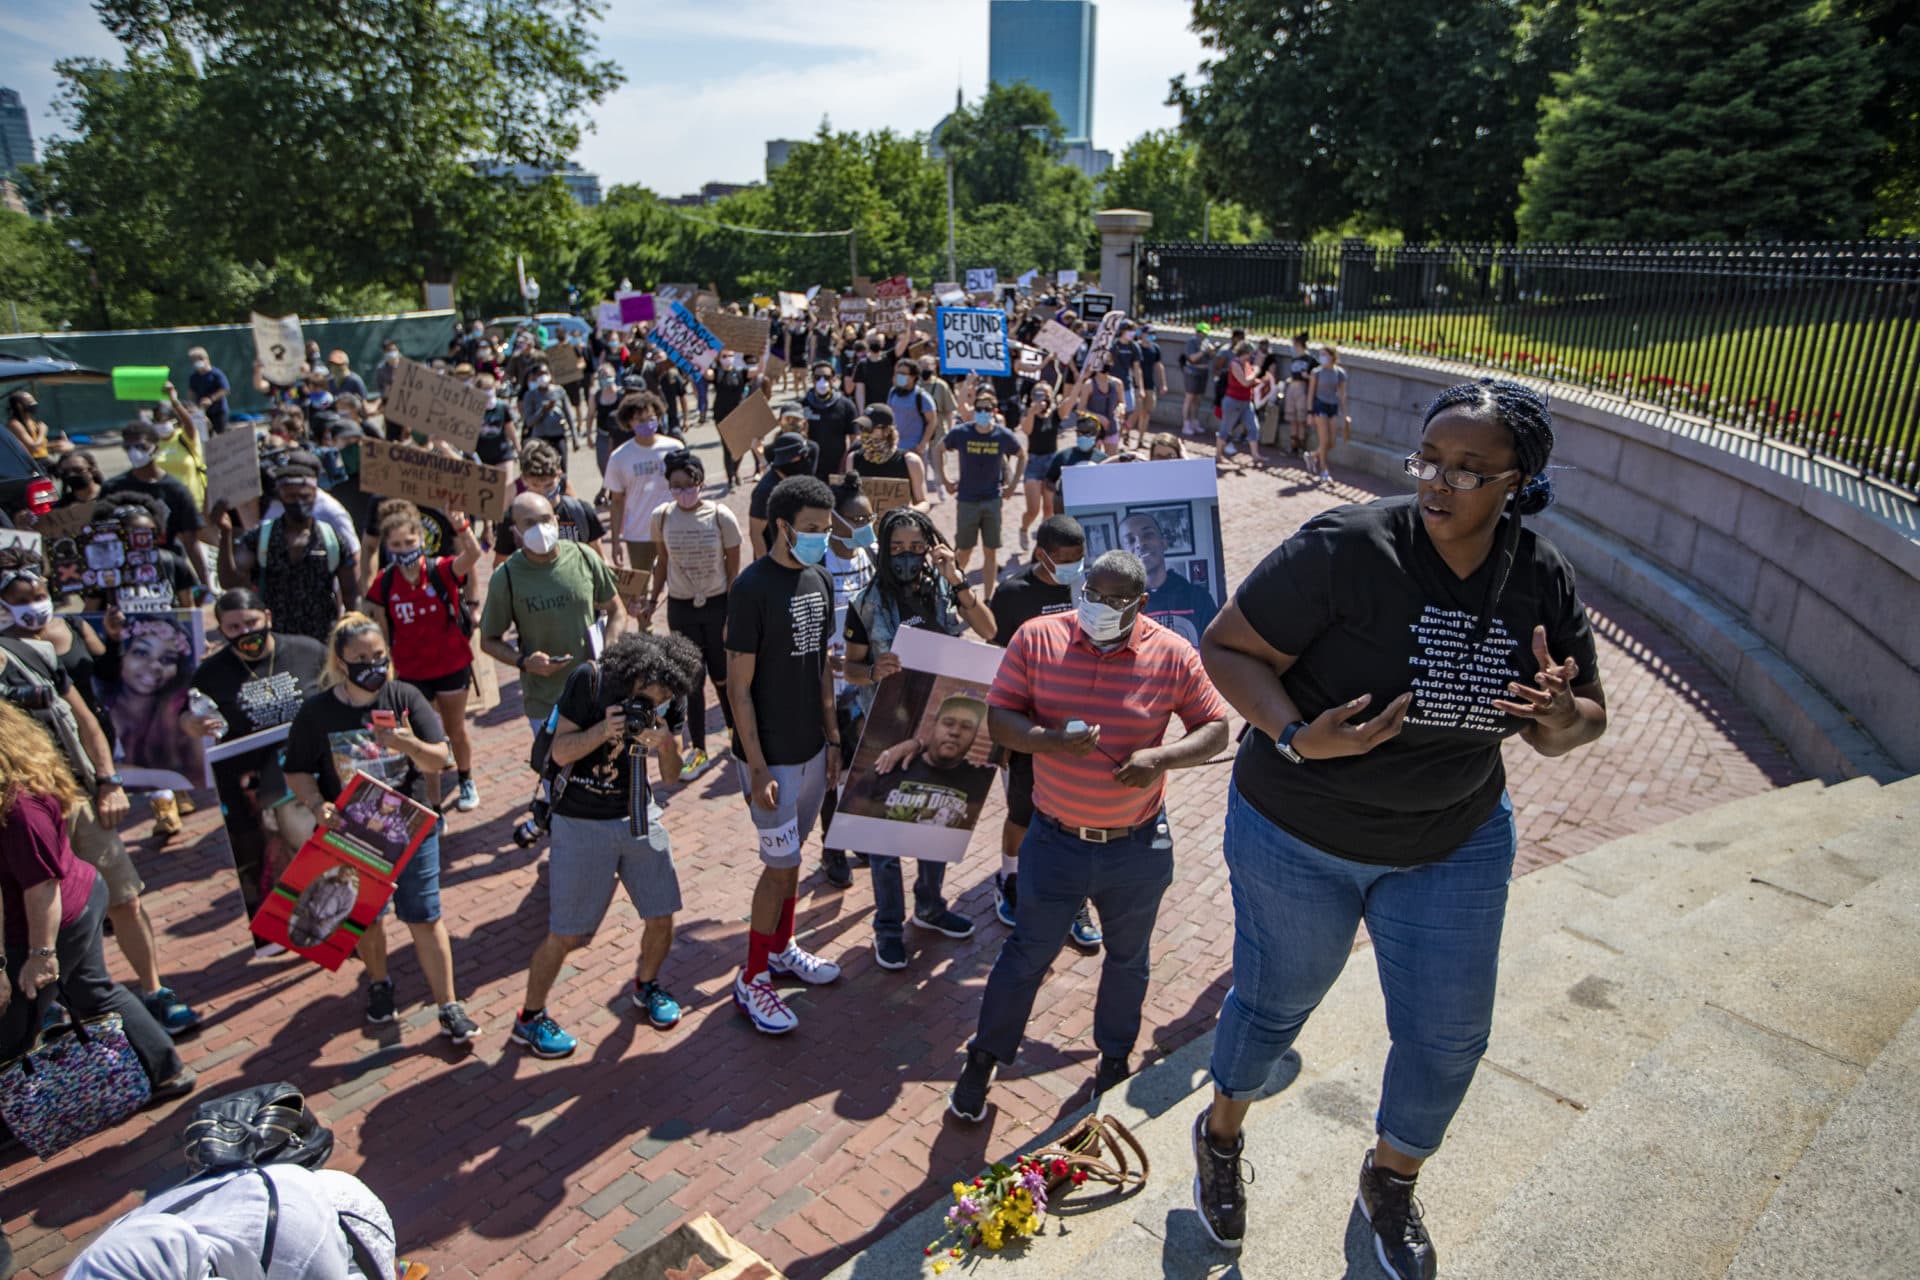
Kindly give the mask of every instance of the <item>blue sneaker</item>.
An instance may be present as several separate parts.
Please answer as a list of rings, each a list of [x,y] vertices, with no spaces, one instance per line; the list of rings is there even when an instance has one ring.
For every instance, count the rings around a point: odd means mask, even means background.
[[[1089,904],[1083,902],[1075,918],[1070,931],[1070,939],[1076,946],[1088,951],[1097,951],[1103,943],[1103,933],[1093,917]]]
[[[199,1027],[201,1019],[195,1011],[177,998],[170,988],[163,987],[142,996],[142,1002],[154,1019],[170,1037],[178,1037]]]
[[[656,982],[640,982],[636,980],[631,999],[635,1007],[646,1013],[652,1026],[663,1030],[675,1026],[681,1018],[681,1007],[677,1000],[668,993]]]
[[[1011,928],[1015,925],[1017,917],[1017,873],[995,876],[995,910],[997,918],[1005,925]]]
[[[538,1058],[555,1059],[570,1056],[577,1048],[577,1039],[562,1030],[555,1020],[543,1010],[528,1022],[516,1017],[510,1039],[526,1047]]]

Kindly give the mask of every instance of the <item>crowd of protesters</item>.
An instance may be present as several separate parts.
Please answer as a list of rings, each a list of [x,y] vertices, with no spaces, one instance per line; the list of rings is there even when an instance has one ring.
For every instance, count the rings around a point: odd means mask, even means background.
[[[579,1044],[547,1007],[568,953],[591,944],[619,885],[644,923],[629,999],[656,1028],[680,1021],[671,952],[681,894],[670,832],[674,788],[721,762],[709,731],[709,684],[760,861],[731,998],[757,1031],[782,1036],[799,1022],[781,986],[833,984],[841,970],[798,937],[796,906],[813,829],[828,824],[875,690],[904,670],[894,641],[910,627],[1005,649],[990,691],[952,712],[1009,754],[993,913],[1007,927],[949,1105],[961,1121],[984,1117],[995,1070],[1014,1059],[1047,969],[1065,944],[1105,953],[1093,1021],[1099,1090],[1128,1077],[1151,973],[1148,942],[1174,867],[1165,775],[1222,759],[1231,708],[1247,725],[1232,768],[1225,853],[1234,880],[1233,976],[1213,1057],[1214,1102],[1195,1121],[1196,1207],[1215,1242],[1237,1247],[1246,1223],[1241,1130],[1248,1106],[1343,964],[1362,919],[1380,952],[1393,1046],[1361,1198],[1396,1275],[1432,1275],[1433,1247],[1411,1196],[1484,1051],[1514,827],[1498,746],[1511,735],[1552,756],[1594,740],[1606,725],[1592,642],[1565,560],[1521,521],[1545,505],[1552,424],[1541,397],[1515,384],[1465,384],[1436,400],[1408,469],[1415,495],[1326,512],[1272,551],[1193,642],[1142,613],[1165,551],[1145,534],[1096,556],[1059,496],[1065,468],[1179,457],[1210,435],[1222,460],[1291,454],[1318,480],[1347,428],[1347,375],[1334,348],[1198,330],[1165,351],[1152,324],[1123,323],[1104,361],[1042,359],[1028,376],[946,379],[917,327],[885,333],[813,314],[770,317],[768,344],[690,370],[642,325],[621,333],[466,324],[423,361],[485,393],[488,411],[473,461],[517,464],[519,481],[504,521],[362,492],[358,442],[385,437],[456,456],[454,444],[398,429],[382,412],[401,352],[390,342],[370,380],[314,345],[297,386],[252,379],[272,407],[253,425],[231,412],[229,377],[195,349],[190,389],[122,430],[129,470],[109,479],[16,393],[8,426],[62,484],[60,503],[147,524],[172,557],[159,598],[102,600],[104,631],[58,613],[43,564],[0,552],[0,598],[13,613],[0,655],[52,697],[38,713],[0,704],[0,877],[10,998],[0,1059],[17,1054],[57,988],[78,1012],[120,1011],[160,1098],[193,1087],[167,1037],[191,1033],[195,1015],[168,989],[118,826],[128,811],[95,665],[114,664],[147,607],[210,604],[221,648],[194,676],[206,700],[177,712],[189,736],[237,736],[288,723],[281,823],[293,843],[339,820],[335,733],[366,729],[397,764],[400,789],[443,813],[479,805],[467,719],[477,654],[512,668],[536,757],[522,841],[549,845],[547,922],[508,1035],[537,1057],[567,1057]],[[392,910],[411,932],[444,1036],[474,1039],[440,905],[438,828],[401,875]],[[881,969],[906,969],[905,925],[963,939],[977,924],[947,904],[947,862],[919,862],[909,904],[899,858],[872,855],[873,951]],[[204,505],[201,431],[257,431],[267,503],[256,513]],[[704,433],[755,393],[769,399],[779,429],[708,476]],[[1466,677],[1419,647],[1423,629],[1445,630],[1506,672],[1501,686],[1416,695]],[[378,922],[361,939],[367,1020],[389,1022],[400,1008]],[[1016,338],[1051,319],[1092,337],[1067,298],[1009,301]],[[139,977],[141,1000],[117,996],[100,959],[103,920]],[[822,849],[823,884],[853,885],[848,852]],[[156,838],[178,832],[178,799],[154,800]],[[1154,428],[1158,398],[1183,394],[1179,429]],[[573,490],[573,453],[591,453],[599,485]],[[877,510],[868,489],[904,481],[905,503]],[[751,482],[746,527],[720,497]],[[572,345],[568,382],[554,380],[553,343]],[[951,497],[951,542],[931,514]]]

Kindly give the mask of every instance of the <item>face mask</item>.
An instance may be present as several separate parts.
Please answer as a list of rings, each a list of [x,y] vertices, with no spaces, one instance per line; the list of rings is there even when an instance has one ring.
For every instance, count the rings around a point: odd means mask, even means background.
[[[681,509],[689,511],[695,510],[701,505],[702,497],[700,490],[696,488],[677,489],[672,492],[676,502]]]
[[[900,389],[905,389],[910,385],[911,379],[909,375],[901,374],[895,376],[894,385]]]
[[[53,607],[50,600],[33,602],[23,605],[8,605],[16,625],[23,630],[38,631],[44,628],[53,616]]]
[[[636,436],[650,437],[657,433],[658,423],[653,420],[639,420],[634,423],[634,432]]]
[[[377,661],[365,662],[349,662],[345,663],[348,680],[357,687],[368,692],[377,692],[387,682],[389,665],[385,658]]]
[[[386,351],[383,356],[385,363],[391,365],[399,363],[400,356],[397,351]]]
[[[982,410],[974,413],[974,423],[978,426],[992,426],[993,416],[991,412]]]
[[[613,375],[609,374],[603,374],[598,377],[599,386],[604,387],[611,387],[615,381]]]
[[[536,388],[544,388],[550,385],[550,378],[545,375],[540,375],[532,379],[532,385]]]
[[[829,536],[826,532],[811,533],[795,531],[792,535],[792,553],[797,560],[804,564],[813,565],[819,564],[824,559],[828,546]]]
[[[270,636],[269,628],[263,627],[233,638],[230,643],[239,657],[249,661],[256,660],[265,654]]]
[[[744,368],[744,360],[738,357],[728,359],[728,368],[735,371],[740,370]]]
[[[424,555],[424,548],[416,547],[407,550],[390,553],[394,564],[403,567],[407,567],[419,562]]]
[[[858,549],[872,549],[877,543],[877,535],[872,524],[855,527],[847,540],[850,545]]]
[[[1093,642],[1103,644],[1115,641],[1125,634],[1129,625],[1126,613],[1111,606],[1082,599],[1078,604],[1078,616],[1083,633]]]
[[[158,436],[162,440],[172,439],[177,433],[178,427],[176,423],[170,420],[157,424],[156,428]]]
[[[489,411],[495,408],[499,404],[497,393],[490,391],[486,393],[485,405]]]
[[[1086,559],[1062,564],[1055,562],[1048,556],[1046,563],[1057,584],[1071,588],[1079,585],[1084,578],[1086,569]]]
[[[1077,436],[1075,446],[1078,451],[1084,453],[1090,453],[1096,451],[1098,447],[1098,436]]]
[[[520,534],[520,539],[525,548],[537,555],[544,555],[554,551],[560,539],[556,522],[542,522],[529,527]]]
[[[130,466],[135,470],[139,470],[151,464],[154,458],[154,450],[150,448],[129,446],[126,451]]]
[[[816,394],[822,397],[828,396],[831,391],[831,381],[827,378],[819,378],[814,381],[813,387]]]
[[[874,463],[884,463],[893,457],[896,450],[892,438],[871,439],[863,444],[862,453],[867,460]]]
[[[908,553],[893,554],[890,558],[890,565],[896,580],[908,583],[916,583],[926,574],[927,556],[923,553]]]
[[[313,500],[301,500],[283,503],[286,515],[300,520],[311,520],[315,514],[317,503]]]
[[[205,372],[209,370],[210,366],[209,362],[202,360],[194,360],[192,364],[193,369],[198,372]]]

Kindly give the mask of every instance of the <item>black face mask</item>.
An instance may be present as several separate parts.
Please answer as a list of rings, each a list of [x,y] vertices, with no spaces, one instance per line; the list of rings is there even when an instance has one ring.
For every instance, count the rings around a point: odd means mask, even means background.
[[[347,677],[351,683],[369,693],[378,692],[388,681],[389,663],[385,658],[377,661],[365,662],[346,662]]]
[[[415,547],[407,550],[391,553],[391,558],[395,564],[404,567],[410,566],[421,560],[424,555],[424,548]]]
[[[266,653],[270,639],[270,630],[264,626],[233,638],[230,643],[239,657],[248,661],[256,661]]]
[[[918,585],[924,578],[927,570],[928,558],[926,554],[909,552],[890,555],[890,565],[896,580],[909,585]]]
[[[303,500],[283,503],[284,509],[287,516],[293,519],[303,521],[312,519],[316,513],[317,502],[313,500]]]

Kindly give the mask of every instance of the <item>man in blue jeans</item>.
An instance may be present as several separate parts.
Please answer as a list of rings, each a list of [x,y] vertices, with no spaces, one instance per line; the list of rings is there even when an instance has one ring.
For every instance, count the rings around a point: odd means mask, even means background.
[[[1035,818],[1020,847],[1021,906],[989,977],[977,1030],[948,1104],[953,1115],[972,1122],[984,1118],[993,1070],[1016,1056],[1035,998],[1083,903],[1091,899],[1105,935],[1105,954],[1095,1007],[1094,1039],[1102,1057],[1093,1083],[1096,1095],[1127,1079],[1149,977],[1149,944],[1159,902],[1173,878],[1172,839],[1164,808],[1165,772],[1202,764],[1225,747],[1227,707],[1207,677],[1192,646],[1140,613],[1147,595],[1145,566],[1129,552],[1109,551],[1087,572],[1075,612],[1032,618],[1014,634],[988,697],[990,730],[998,745],[1033,756]],[[1172,745],[1164,742],[1170,719],[1177,714],[1188,732]]]

